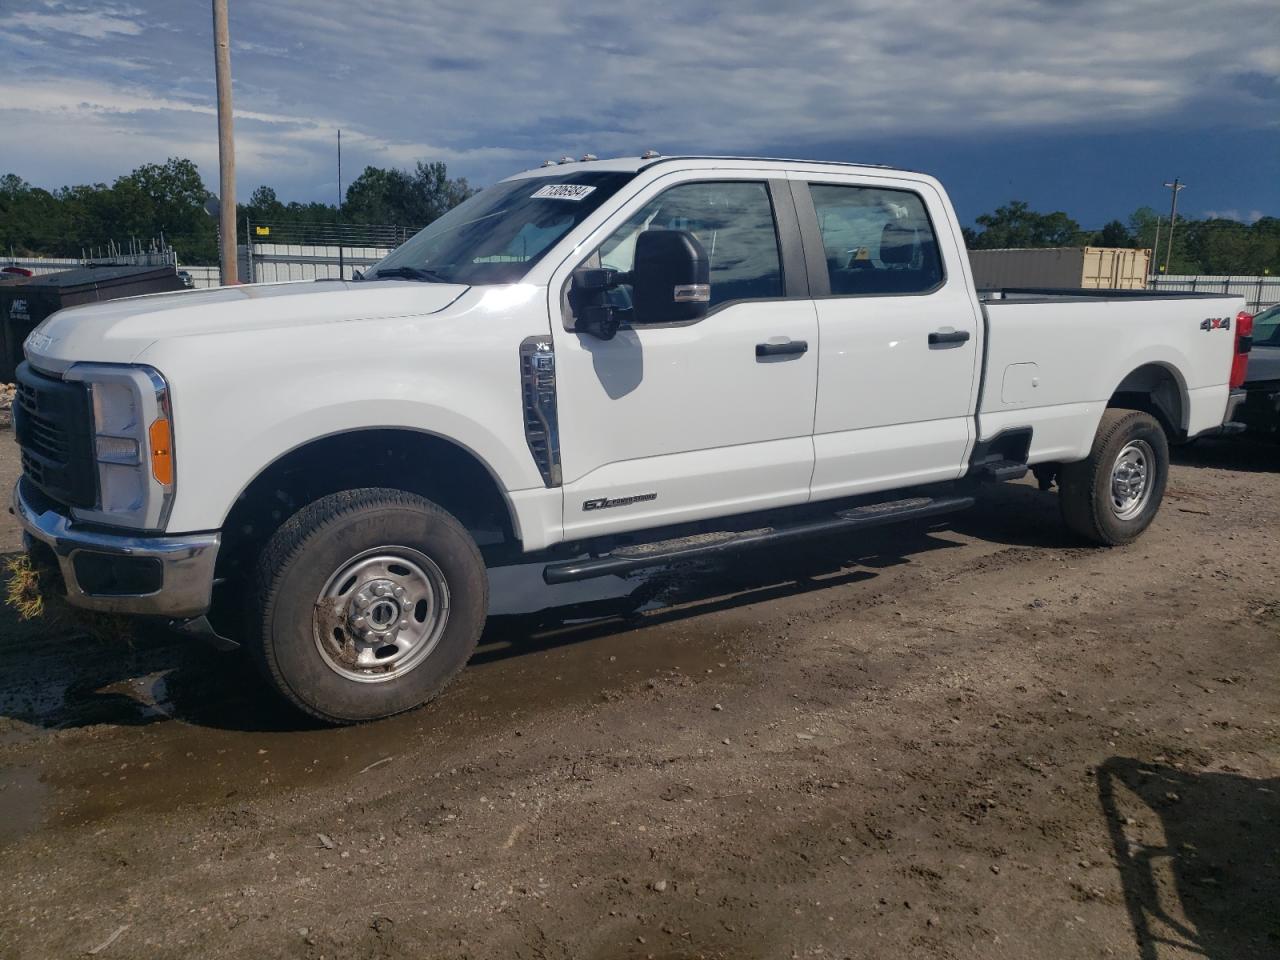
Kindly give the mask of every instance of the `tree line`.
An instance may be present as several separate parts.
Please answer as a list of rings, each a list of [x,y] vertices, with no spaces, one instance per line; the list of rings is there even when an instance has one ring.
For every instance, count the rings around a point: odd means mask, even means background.
[[[0,176],[0,256],[80,256],[83,250],[162,239],[177,249],[181,263],[216,263],[216,219],[205,210],[211,197],[194,162],[172,157],[163,164],[145,164],[112,182],[47,189],[32,186],[15,173]],[[444,162],[419,162],[410,170],[369,166],[346,188],[341,204],[282,202],[272,187],[260,185],[238,209],[239,220],[291,225],[331,223],[388,224],[413,228],[424,226],[475,192],[464,178],[451,178]],[[1169,221],[1162,218],[1153,269],[1171,274],[1280,275],[1280,218],[1264,217],[1251,224],[1222,218],[1178,220],[1171,255],[1165,263]],[[966,244],[974,249],[1080,246],[1155,248],[1158,213],[1142,206],[1125,220],[1114,219],[1098,230],[1086,230],[1064,212],[1041,213],[1016,200],[976,218],[976,227],[964,229]]]
[[[1032,210],[1026,202],[1014,201],[975,218],[978,229],[964,228],[966,245],[971,249],[1033,248],[1087,246],[1153,249],[1153,272],[1175,275],[1280,275],[1280,217],[1263,217],[1251,224],[1224,218],[1178,218],[1173,237],[1172,251],[1168,252],[1169,220],[1150,207],[1140,207],[1125,221],[1114,219],[1098,230],[1085,230],[1064,212],[1042,213]]]
[[[162,240],[175,248],[182,264],[212,264],[217,262],[217,220],[205,207],[213,197],[192,160],[171,158],[162,164],[145,164],[112,182],[48,189],[33,186],[13,172],[0,177],[0,256],[80,257],[83,251]],[[450,178],[444,162],[418,162],[412,170],[367,167],[345,190],[342,204],[280,202],[274,189],[263,184],[252,192],[247,203],[237,204],[238,224],[250,221],[303,225],[340,222],[350,224],[392,224],[415,228],[424,226],[475,192],[464,178]]]

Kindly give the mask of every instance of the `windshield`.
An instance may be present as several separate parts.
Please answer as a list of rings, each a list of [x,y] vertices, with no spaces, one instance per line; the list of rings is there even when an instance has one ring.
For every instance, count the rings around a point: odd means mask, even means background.
[[[1280,305],[1276,305],[1256,315],[1254,319],[1254,345],[1275,346],[1280,346]]]
[[[589,171],[556,174],[552,170],[546,175],[499,183],[476,194],[436,220],[365,272],[365,279],[393,275],[414,279],[463,284],[498,284],[518,282],[551,247],[635,176],[633,172]]]

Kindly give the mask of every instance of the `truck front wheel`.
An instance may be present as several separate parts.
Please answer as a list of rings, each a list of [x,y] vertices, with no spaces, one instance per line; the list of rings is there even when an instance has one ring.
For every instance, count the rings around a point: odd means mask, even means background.
[[[1168,479],[1169,453],[1166,435],[1156,419],[1144,412],[1113,408],[1105,411],[1096,435],[1090,455],[1086,460],[1062,465],[1058,478],[1062,516],[1067,526],[1078,535],[1100,545],[1119,545],[1132,541],[1148,527],[1158,511]]]
[[[368,488],[339,492],[311,503],[288,520],[272,537],[259,557],[256,582],[262,587],[255,606],[260,629],[252,646],[269,681],[293,704],[314,717],[330,723],[350,723],[386,717],[419,706],[437,695],[465,665],[475,648],[487,614],[487,573],[479,551],[469,533],[451,514],[422,497],[391,489]]]

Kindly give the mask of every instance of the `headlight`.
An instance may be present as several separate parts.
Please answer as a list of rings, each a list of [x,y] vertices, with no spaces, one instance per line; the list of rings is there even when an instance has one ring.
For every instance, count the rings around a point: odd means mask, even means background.
[[[157,370],[139,365],[76,364],[64,375],[66,380],[84,382],[90,391],[96,469],[98,476],[98,505],[93,509],[74,508],[73,514],[79,520],[161,531],[167,522],[174,494],[173,430],[168,384]]]

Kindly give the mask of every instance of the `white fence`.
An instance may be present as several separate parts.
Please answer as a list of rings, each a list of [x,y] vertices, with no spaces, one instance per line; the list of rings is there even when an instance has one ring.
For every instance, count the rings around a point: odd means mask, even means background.
[[[323,279],[352,279],[354,272],[381,260],[393,248],[254,243],[251,252],[244,244],[238,247],[238,271],[242,282],[275,282]],[[216,266],[180,266],[191,275],[195,288],[209,288],[221,285],[220,269]]]
[[[383,258],[392,248],[319,246],[254,243],[251,257],[244,244],[239,246],[239,274],[242,282],[275,282],[297,280],[352,278],[354,271],[365,268]],[[90,262],[79,258],[0,258],[0,267],[11,265],[30,269],[36,276],[79,268]],[[177,268],[190,274],[195,288],[210,288],[222,285],[219,266],[177,264]],[[116,258],[112,262],[162,265],[173,261],[160,257],[149,259],[142,257]]]
[[[1243,296],[1250,311],[1256,313],[1280,303],[1280,277],[1264,276],[1212,276],[1173,275],[1151,277],[1149,283],[1149,289],[1172,292],[1177,291],[1208,293],[1218,293]]]
[[[240,248],[243,278],[251,282],[273,282],[295,280],[334,279],[351,279],[356,270],[361,270],[377,262],[391,252],[392,247],[371,247],[261,243],[254,242],[246,255],[244,246]]]
[[[94,258],[28,258],[0,257],[0,267],[13,266],[31,270],[34,275],[42,275],[74,269],[93,264],[102,265],[127,265],[160,266],[176,264],[176,256],[172,250],[132,253],[124,253],[110,257]]]

